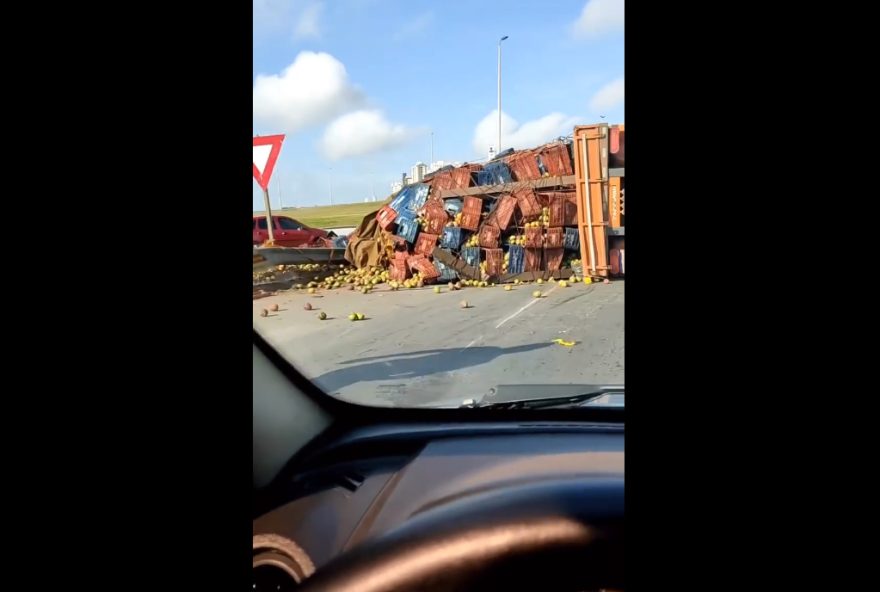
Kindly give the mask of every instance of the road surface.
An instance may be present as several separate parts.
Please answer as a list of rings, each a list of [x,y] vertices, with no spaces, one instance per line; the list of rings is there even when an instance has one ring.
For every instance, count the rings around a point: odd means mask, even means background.
[[[498,384],[624,384],[624,281],[607,284],[577,284],[562,288],[554,284],[515,286],[509,293],[500,286],[449,291],[445,284],[438,295],[429,287],[391,292],[386,285],[366,295],[356,291],[332,290],[311,296],[304,291],[289,291],[254,301],[254,327],[293,364],[329,394],[360,404],[379,406],[401,406],[452,405],[469,398],[478,399]],[[367,320],[352,323],[347,317],[352,312],[364,313]],[[264,318],[258,312],[279,303],[280,310]],[[556,338],[577,342],[572,348],[553,343]],[[540,288],[545,296],[536,300],[531,294]],[[460,301],[467,300],[472,307],[463,310]],[[325,321],[317,319],[321,310],[329,316]],[[307,301],[314,307],[312,311],[302,309]]]

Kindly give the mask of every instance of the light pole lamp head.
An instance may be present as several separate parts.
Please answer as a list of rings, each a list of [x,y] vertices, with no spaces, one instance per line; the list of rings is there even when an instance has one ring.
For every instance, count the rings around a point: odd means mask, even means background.
[[[509,36],[505,35],[506,36],[501,37],[499,41],[499,46],[504,40],[508,39]]]

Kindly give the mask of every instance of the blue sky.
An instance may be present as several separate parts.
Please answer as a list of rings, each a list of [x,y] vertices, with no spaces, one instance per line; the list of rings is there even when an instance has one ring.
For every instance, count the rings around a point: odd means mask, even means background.
[[[433,2],[424,0],[254,0],[254,134],[287,134],[270,186],[273,205],[299,206],[329,203],[331,177],[333,203],[361,202],[374,193],[380,200],[390,193],[390,184],[417,161],[429,162],[432,130],[435,160],[467,162],[484,158],[497,133],[497,41],[503,34],[510,37],[503,43],[502,86],[502,147],[526,148],[568,133],[575,123],[624,121],[624,63],[623,0],[584,0]],[[253,207],[262,210],[262,192],[254,182]]]

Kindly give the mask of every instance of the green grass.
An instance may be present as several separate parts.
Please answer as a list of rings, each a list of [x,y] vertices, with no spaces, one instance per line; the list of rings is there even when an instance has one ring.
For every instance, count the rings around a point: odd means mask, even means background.
[[[366,215],[381,208],[386,202],[376,202],[345,204],[329,206],[319,206],[277,210],[273,209],[273,214],[289,216],[309,226],[317,228],[338,228],[358,226]],[[263,215],[264,211],[254,212],[255,216]]]

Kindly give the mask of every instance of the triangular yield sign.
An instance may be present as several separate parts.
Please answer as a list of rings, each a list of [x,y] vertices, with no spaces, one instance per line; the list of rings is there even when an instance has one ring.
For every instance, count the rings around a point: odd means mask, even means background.
[[[258,184],[264,189],[268,188],[269,182],[283,142],[285,135],[279,134],[280,135],[263,136],[253,137],[253,175]]]

